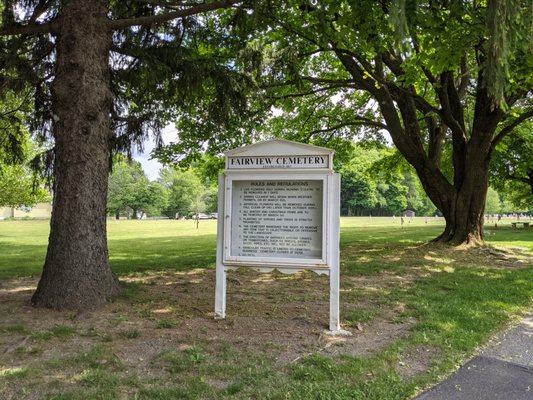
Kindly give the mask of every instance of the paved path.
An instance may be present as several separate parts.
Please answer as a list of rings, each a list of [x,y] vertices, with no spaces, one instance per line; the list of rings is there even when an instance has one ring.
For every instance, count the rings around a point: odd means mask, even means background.
[[[474,358],[461,367],[454,375],[416,398],[418,400],[533,400],[533,313],[525,318],[519,325],[493,339],[487,348]]]

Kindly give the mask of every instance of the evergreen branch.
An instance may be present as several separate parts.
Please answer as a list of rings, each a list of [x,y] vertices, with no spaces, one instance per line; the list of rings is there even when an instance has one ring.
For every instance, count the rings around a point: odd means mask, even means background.
[[[110,47],[110,51],[129,57],[138,59],[139,57],[140,56],[136,53],[128,50],[115,44],[112,44]]]
[[[24,106],[25,106],[29,103],[32,92],[28,91],[17,107],[11,109],[7,111],[0,114],[0,120],[10,115],[14,114],[23,110]]]
[[[353,84],[353,80],[345,79],[332,79],[318,78],[310,76],[304,76],[300,78],[302,79],[312,83],[321,84],[331,84],[340,86]]]
[[[494,138],[491,145],[491,151],[500,143],[503,138],[513,131],[516,127],[530,118],[533,117],[533,109],[530,109],[519,116],[511,123],[503,128]]]
[[[181,7],[191,7],[196,6],[200,3],[195,2],[177,1],[147,0],[133,0],[134,2],[139,3],[165,8],[176,10],[180,8]]]
[[[306,52],[298,53],[298,58],[310,57],[316,54],[320,54],[328,51],[329,50],[319,48],[315,50],[311,50]]]
[[[145,117],[144,119],[139,117],[129,116],[121,116],[114,113],[113,114],[112,118],[117,122],[128,123],[137,123],[142,122],[149,118],[149,116]]]
[[[140,3],[156,6],[162,7],[164,8],[175,9],[178,7],[189,6],[192,4],[181,2],[170,2],[166,1],[150,0],[134,0],[135,2]]]
[[[304,76],[299,79],[304,80],[314,84],[326,84],[337,87],[348,87],[358,89],[359,87],[354,83],[352,79],[330,79],[320,78],[308,76]],[[289,80],[289,81],[273,83],[269,84],[261,85],[260,88],[264,89],[280,87],[284,87],[290,85],[294,85],[300,82],[296,80]]]
[[[223,0],[219,1],[216,1],[212,3],[205,3],[194,5],[190,5],[190,7],[186,9],[172,12],[157,14],[158,15],[130,18],[114,20],[109,20],[107,23],[107,27],[113,30],[126,28],[132,26],[141,26],[165,23],[174,19],[182,18],[206,12],[223,8],[229,8],[234,6],[237,4],[242,3],[243,0]]]
[[[32,23],[24,25],[18,24],[6,26],[0,29],[0,36],[23,35],[30,35],[45,34],[54,33],[57,28],[57,24],[55,20],[51,22],[44,23],[42,24]]]

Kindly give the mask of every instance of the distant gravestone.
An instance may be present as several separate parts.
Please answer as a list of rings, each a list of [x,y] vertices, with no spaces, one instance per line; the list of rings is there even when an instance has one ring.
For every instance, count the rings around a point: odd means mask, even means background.
[[[341,334],[339,318],[339,296],[340,176],[333,172],[333,150],[279,139],[275,139],[232,150],[226,153],[225,172],[219,176],[219,186],[216,289],[215,314],[217,318],[224,318],[226,306],[226,271],[242,267],[253,268],[262,272],[269,272],[276,269],[283,273],[294,273],[305,269],[330,276],[330,332]]]

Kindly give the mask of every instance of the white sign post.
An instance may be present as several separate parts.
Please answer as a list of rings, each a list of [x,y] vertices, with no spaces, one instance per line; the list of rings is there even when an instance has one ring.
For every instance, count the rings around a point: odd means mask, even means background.
[[[265,273],[276,269],[283,273],[294,273],[305,269],[330,276],[330,316],[329,329],[332,334],[347,334],[340,329],[339,306],[339,283],[340,277],[339,254],[340,225],[340,176],[333,172],[333,150],[279,139],[275,139],[236,149],[226,153],[226,170],[219,177],[215,317],[225,319],[226,301],[226,271],[242,267],[250,267]]]

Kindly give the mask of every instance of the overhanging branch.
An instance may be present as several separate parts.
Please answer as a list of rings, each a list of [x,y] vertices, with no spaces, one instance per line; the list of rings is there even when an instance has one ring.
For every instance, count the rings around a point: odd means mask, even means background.
[[[354,81],[350,79],[327,79],[307,76],[303,76],[298,79],[303,80],[315,84],[321,84],[333,86],[334,85],[339,88],[345,87],[352,89],[359,89],[359,86],[355,85]],[[259,86],[263,89],[274,88],[279,87],[283,87],[297,84],[300,81],[294,80],[291,80],[283,82],[278,82]]]
[[[266,97],[275,100],[279,100],[293,98],[303,97],[316,94],[327,91],[338,89],[346,88],[346,86],[344,85],[332,85],[330,86],[322,87],[314,90],[306,91],[308,92],[290,93],[285,95],[275,96],[268,96]]]
[[[385,124],[363,117],[355,117],[355,121],[349,121],[345,122],[329,127],[321,129],[312,130],[311,134],[320,133],[324,133],[334,131],[345,127],[352,126],[370,126],[385,130],[387,130],[387,126]]]
[[[244,0],[224,0],[222,1],[217,1],[210,3],[206,3],[194,5],[191,5],[187,8],[182,10],[158,14],[157,15],[141,17],[113,20],[109,20],[107,23],[107,27],[114,30],[126,28],[132,26],[140,26],[158,24],[164,23],[172,20],[186,17],[218,9],[230,8],[242,2]]]
[[[503,128],[493,139],[491,145],[492,151],[501,141],[506,136],[514,129],[519,125],[524,122],[529,118],[533,117],[533,109],[530,109],[519,116],[511,123]]]

